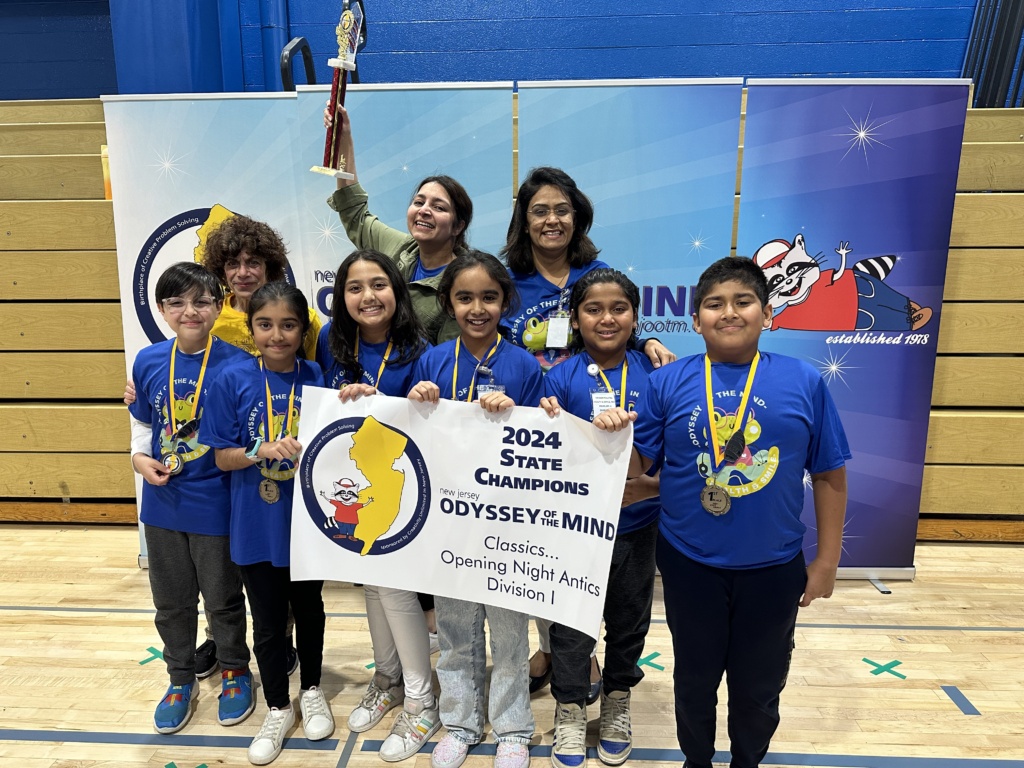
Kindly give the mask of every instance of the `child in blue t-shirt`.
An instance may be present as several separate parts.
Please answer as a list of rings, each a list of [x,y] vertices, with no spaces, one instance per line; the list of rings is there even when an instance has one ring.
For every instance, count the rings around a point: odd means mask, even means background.
[[[569,303],[570,320],[574,333],[570,347],[576,354],[551,369],[545,377],[542,407],[553,416],[564,410],[588,421],[611,407],[633,412],[644,391],[653,368],[645,354],[634,350],[641,298],[637,286],[619,271],[598,268],[585,274],[576,284]],[[621,765],[631,752],[630,690],[645,676],[638,665],[650,624],[655,572],[654,555],[661,504],[658,495],[657,467],[652,467],[649,473],[627,481],[611,561],[604,611],[606,635],[598,756],[607,765]],[[550,626],[552,692],[556,700],[552,761],[555,768],[581,768],[586,762],[587,703],[590,693],[592,638],[568,626],[555,623]]]
[[[489,625],[493,667],[487,708],[497,743],[495,762],[501,768],[526,768],[530,761],[528,746],[535,724],[529,702],[528,661],[528,616],[508,609],[437,596],[436,607],[441,654],[436,669],[441,688],[440,717],[448,732],[431,753],[432,768],[458,768],[465,760],[469,747],[482,739],[486,658],[483,641],[485,617]],[[446,270],[438,287],[443,309],[457,321],[461,336],[427,351],[416,363],[410,399],[421,402],[437,402],[440,398],[477,403],[489,412],[500,412],[519,404],[535,405],[542,395],[542,375],[539,363],[529,352],[504,340],[499,332],[500,318],[517,304],[516,290],[506,270],[495,257],[475,250],[457,256]]]
[[[773,318],[764,273],[749,258],[729,257],[713,263],[701,276],[694,294],[694,329],[703,336],[707,351],[654,372],[634,415],[616,407],[597,416],[594,424],[615,431],[636,420],[629,476],[637,476],[664,453],[661,481],[662,512],[657,556],[675,659],[674,681],[677,734],[688,768],[711,768],[715,747],[715,707],[722,674],[727,674],[732,765],[738,768],[755,768],[764,756],[779,722],[779,700],[788,675],[798,608],[832,595],[840,556],[846,503],[846,461],[852,457],[837,410],[819,371],[801,360],[758,350],[759,336]],[[802,548],[805,526],[800,520],[808,475],[813,495],[817,532],[816,558],[805,565]]]
[[[413,310],[409,288],[392,260],[376,250],[365,249],[352,252],[337,269],[332,306],[334,319],[321,331],[317,356],[325,370],[327,386],[341,389],[339,396],[343,401],[374,394],[405,397],[413,384],[413,366],[427,348],[424,331]],[[353,732],[363,732],[375,728],[391,708],[404,705],[379,751],[383,760],[393,763],[415,755],[442,725],[433,688],[427,622],[416,592],[367,584],[364,588],[368,623],[374,654],[374,675],[359,705],[349,714],[348,727]],[[343,494],[356,495],[345,487],[353,481],[344,479],[335,484]]]
[[[231,474],[230,550],[232,559],[240,566],[253,617],[255,652],[269,713],[247,752],[250,762],[263,766],[276,758],[295,719],[289,693],[286,625],[289,605],[294,613],[301,683],[300,704],[304,736],[311,741],[329,737],[335,725],[321,686],[325,620],[321,581],[291,581],[289,568],[292,495],[299,451],[298,434],[303,385],[323,386],[323,375],[318,365],[298,357],[310,321],[306,299],[298,289],[280,281],[263,286],[252,295],[248,310],[248,324],[261,357],[249,357],[226,369],[211,390],[201,437],[215,450],[217,466]]]
[[[150,580],[156,612],[155,623],[164,645],[163,657],[170,677],[170,686],[153,714],[156,731],[171,734],[187,725],[199,695],[195,664],[198,595],[202,594],[212,626],[220,641],[218,655],[222,669],[222,691],[218,705],[218,721],[225,726],[244,721],[254,709],[246,630],[245,604],[240,573],[230,556],[228,540],[230,501],[228,476],[216,466],[210,446],[198,440],[198,426],[207,411],[207,394],[226,366],[249,355],[210,335],[223,303],[223,290],[216,277],[194,262],[175,263],[161,275],[154,290],[158,310],[176,337],[141,350],[134,363],[132,377],[139,395],[129,408],[132,418],[132,466],[144,479],[140,516],[147,544]]]

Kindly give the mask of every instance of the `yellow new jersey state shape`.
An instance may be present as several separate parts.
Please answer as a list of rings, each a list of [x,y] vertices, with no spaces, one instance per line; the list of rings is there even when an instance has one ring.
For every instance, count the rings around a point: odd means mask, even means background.
[[[353,435],[353,445],[348,455],[369,483],[359,494],[359,501],[364,504],[359,513],[359,520],[355,530],[355,537],[364,543],[360,554],[365,556],[377,539],[389,530],[399,514],[406,473],[393,467],[394,463],[404,454],[408,441],[406,437],[377,421],[372,416],[366,418],[363,424]]]

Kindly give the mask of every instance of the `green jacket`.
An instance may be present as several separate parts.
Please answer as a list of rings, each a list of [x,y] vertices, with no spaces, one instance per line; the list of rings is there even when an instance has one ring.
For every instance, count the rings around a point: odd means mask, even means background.
[[[411,280],[419,260],[419,246],[408,233],[397,230],[384,224],[368,210],[368,195],[359,183],[336,190],[328,200],[328,205],[337,212],[350,240],[359,249],[373,249],[379,251],[393,260],[408,284],[414,312],[424,326],[428,338],[433,345],[459,336],[459,329],[453,318],[444,313],[439,303],[437,290],[441,275],[415,281]]]

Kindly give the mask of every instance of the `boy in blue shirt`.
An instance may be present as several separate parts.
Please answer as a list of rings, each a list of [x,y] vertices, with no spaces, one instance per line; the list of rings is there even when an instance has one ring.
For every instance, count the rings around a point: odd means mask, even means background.
[[[694,298],[694,329],[703,336],[707,351],[653,372],[635,413],[613,408],[598,415],[594,425],[614,432],[636,419],[629,478],[639,475],[664,453],[661,481],[662,513],[656,552],[675,657],[674,683],[677,736],[688,768],[711,768],[715,738],[717,692],[723,673],[727,674],[732,768],[756,768],[765,755],[779,722],[779,702],[789,669],[798,608],[832,594],[840,556],[846,503],[845,461],[852,457],[836,408],[818,371],[801,360],[758,350],[759,336],[773,318],[764,274],[749,258],[729,257],[712,264],[700,277]],[[805,565],[802,547],[805,526],[800,520],[807,473],[813,490],[817,532],[816,558]]]
[[[246,719],[254,709],[241,574],[230,558],[228,542],[230,503],[230,477],[216,466],[212,449],[198,441],[198,431],[210,385],[230,363],[250,357],[247,353],[210,335],[223,303],[223,290],[217,278],[197,263],[183,262],[172,265],[158,280],[155,290],[156,306],[176,337],[141,350],[134,363],[132,375],[139,396],[129,408],[132,418],[132,466],[144,478],[141,511],[147,545],[150,581],[156,612],[155,623],[164,645],[164,654],[171,685],[156,707],[153,724],[159,733],[174,733],[185,726],[193,713],[199,693],[195,667],[198,596],[201,592],[215,636],[223,678],[217,716],[221,725],[233,725]]]

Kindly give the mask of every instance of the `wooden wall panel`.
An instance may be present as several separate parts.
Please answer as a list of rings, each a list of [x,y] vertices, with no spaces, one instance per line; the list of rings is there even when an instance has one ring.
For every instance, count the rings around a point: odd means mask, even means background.
[[[950,249],[948,258],[944,292],[944,301],[1024,301],[1024,249],[1018,248],[986,249],[980,248]]]
[[[113,452],[127,453],[130,449],[129,413],[126,405],[74,403],[69,404],[9,402],[0,404],[0,435],[6,436],[0,447],[0,453],[16,451],[37,452],[80,452],[84,453]]]
[[[1011,515],[1024,517],[1024,494],[1020,493],[1020,488],[1024,487],[1024,466],[986,465],[929,465],[925,467],[921,505],[921,513],[939,513],[960,516],[983,515]]]
[[[115,250],[93,251],[0,251],[0,297],[7,300],[119,300],[119,295],[117,254]]]
[[[963,140],[966,143],[979,142],[1024,142],[1024,109],[968,109]]]
[[[116,303],[63,303],[59,304],[37,303],[1,302],[0,307],[0,351],[124,350],[120,305]]]
[[[1024,303],[979,303],[947,303],[942,309],[938,352],[962,354],[976,353],[999,354],[1013,353],[1017,354],[1024,353]]]
[[[950,240],[951,247],[1019,247],[1024,239],[1024,193],[983,194],[971,193],[958,193],[956,197]]]
[[[0,497],[55,499],[68,497],[77,500],[92,498],[112,499],[129,499],[135,494],[134,475],[127,452],[118,454],[98,453],[6,453],[0,463]]]
[[[961,191],[981,191],[998,190],[1003,192],[1024,190],[1024,142],[1010,143],[984,142],[986,143],[965,143],[962,149],[957,188]]]
[[[103,200],[72,201],[0,201],[0,250],[98,250],[115,248],[112,202]]]
[[[5,199],[16,200],[99,199],[104,198],[101,160],[98,150],[92,154],[66,155],[52,155],[0,156],[0,188]]]
[[[936,362],[932,399],[932,406],[965,407],[1024,407],[1024,358],[1014,357],[999,358],[962,356],[940,356]]]
[[[1024,441],[1018,440],[1018,435],[1024,433],[1024,411],[1014,410],[990,410],[982,411],[960,410],[941,410],[930,413],[928,440],[925,461],[932,464],[986,464],[997,460],[1004,465],[1024,465]]]
[[[122,352],[17,353],[0,353],[0,399],[33,400],[63,399],[68,400],[98,399],[119,400],[123,397],[126,376],[125,358]]]
[[[0,520],[8,522],[90,524],[102,523],[121,524],[134,524],[138,522],[136,503],[108,503],[78,502],[72,501],[66,504],[62,502],[28,501],[0,502]]]
[[[32,100],[0,101],[0,124],[23,123],[99,122],[103,122],[104,118],[102,102],[98,99],[63,99],[59,100]]]
[[[0,133],[0,155],[49,155],[72,154],[99,154],[101,145],[107,144],[106,137],[105,124],[101,122],[84,122],[82,123],[48,123],[7,125]]]

